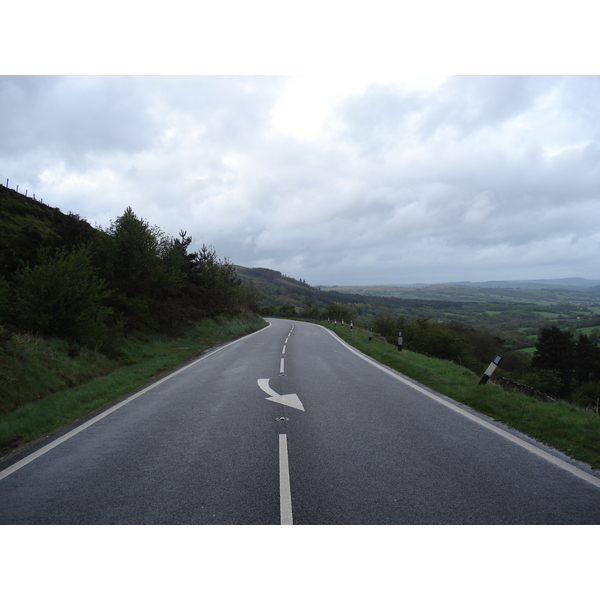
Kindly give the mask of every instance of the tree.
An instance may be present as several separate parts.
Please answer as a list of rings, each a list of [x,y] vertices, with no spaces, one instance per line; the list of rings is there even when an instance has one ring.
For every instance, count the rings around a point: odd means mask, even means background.
[[[81,247],[69,253],[63,249],[52,255],[48,249],[40,250],[38,262],[34,267],[26,266],[20,269],[16,274],[13,281],[17,324],[21,328],[45,335],[60,337],[88,345],[103,345],[109,341],[108,320],[113,311],[103,303],[109,295],[106,283],[98,275],[92,264],[92,255],[89,247]]]
[[[384,314],[376,316],[373,320],[373,331],[378,334],[384,337],[388,343],[397,344],[398,334],[402,330],[403,336],[407,336],[409,324],[404,316],[394,317],[389,311]]]
[[[330,305],[324,310],[323,315],[325,318],[329,317],[330,319],[339,321],[343,320],[348,324],[353,318],[353,314],[350,309],[338,302],[334,302],[334,303]]]
[[[148,222],[137,217],[130,206],[114,221],[106,231],[110,237],[111,243],[109,249],[109,259],[114,278],[122,282],[139,283],[150,276],[153,266],[157,263],[159,255],[159,236],[162,232],[158,229],[150,226]]]
[[[536,369],[552,371],[558,371],[561,376],[562,385],[560,391],[561,397],[568,397],[570,391],[572,376],[573,378],[576,356],[576,347],[571,333],[554,327],[542,329],[539,334],[532,360],[532,367]]]
[[[466,346],[464,341],[450,329],[435,321],[430,321],[426,318],[420,318],[411,323],[409,329],[408,348],[414,351],[434,357],[441,358],[448,360],[457,360]]]
[[[0,274],[0,324],[8,319],[11,312],[11,299],[10,294],[11,292],[10,285],[6,279]]]
[[[296,315],[296,308],[292,305],[284,305],[280,307],[278,311],[278,315],[282,317],[295,317]]]
[[[301,314],[302,317],[308,319],[312,319],[316,320],[320,318],[321,312],[318,307],[314,305],[312,301],[304,301],[303,308]]]
[[[600,348],[595,344],[584,334],[580,334],[577,342],[575,346],[575,363],[574,374],[576,379],[579,384],[585,384],[593,381],[597,381],[600,377]]]
[[[387,338],[397,337],[398,333],[398,324],[396,319],[388,312],[387,314],[377,316],[373,320],[373,332]]]
[[[241,284],[241,280],[237,274],[235,266],[226,259],[219,259],[214,249],[203,244],[199,252],[193,255],[192,266],[192,281],[198,288],[197,295],[201,310],[207,316],[215,316],[221,314],[232,314],[236,311],[243,296],[238,293],[238,288]]]

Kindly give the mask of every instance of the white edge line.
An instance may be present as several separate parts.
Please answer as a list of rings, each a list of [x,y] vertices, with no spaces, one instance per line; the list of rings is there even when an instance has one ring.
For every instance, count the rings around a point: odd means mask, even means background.
[[[267,327],[227,343],[224,345],[180,368],[129,397],[67,433],[20,460],[4,470],[0,471],[0,480],[4,479],[41,456],[117,410],[142,395],[173,377],[193,366],[217,353],[233,344],[248,338],[270,327],[272,323],[268,323]]]
[[[361,358],[369,362],[382,371],[443,405],[486,428],[555,465],[588,482],[598,488],[600,488],[600,479],[535,446],[467,411],[462,408],[447,401],[434,393],[417,385],[397,372],[391,371],[391,367],[387,367],[378,362],[374,359],[364,354],[347,343],[330,330],[324,327],[322,328],[331,334],[334,339]]]
[[[287,443],[287,434],[279,434],[279,447],[280,487],[280,509],[281,525],[293,525],[290,478],[289,471],[289,465]]]

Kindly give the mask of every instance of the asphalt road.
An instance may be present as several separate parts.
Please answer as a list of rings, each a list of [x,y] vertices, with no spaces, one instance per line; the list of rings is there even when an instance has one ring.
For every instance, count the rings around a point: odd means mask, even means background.
[[[600,479],[572,461],[452,401],[398,375],[353,351],[322,327],[305,323],[272,319],[270,327],[216,349],[130,397],[48,445],[15,460],[0,471],[0,524],[600,524]]]

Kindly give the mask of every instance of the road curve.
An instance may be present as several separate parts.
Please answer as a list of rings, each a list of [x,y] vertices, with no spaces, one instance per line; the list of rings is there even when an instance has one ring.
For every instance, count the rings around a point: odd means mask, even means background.
[[[600,523],[600,481],[594,473],[491,420],[387,369],[350,348],[323,327],[306,323],[269,318],[270,327],[216,349],[117,404],[63,436],[0,471],[0,524],[596,524]]]

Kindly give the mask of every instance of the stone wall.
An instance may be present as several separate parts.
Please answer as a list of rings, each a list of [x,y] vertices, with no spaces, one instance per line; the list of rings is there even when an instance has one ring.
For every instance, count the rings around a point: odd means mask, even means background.
[[[528,395],[542,401],[549,402],[556,402],[556,399],[530,386],[512,381],[504,377],[498,376],[493,376],[489,379],[493,384],[497,385],[507,391],[518,392]]]

